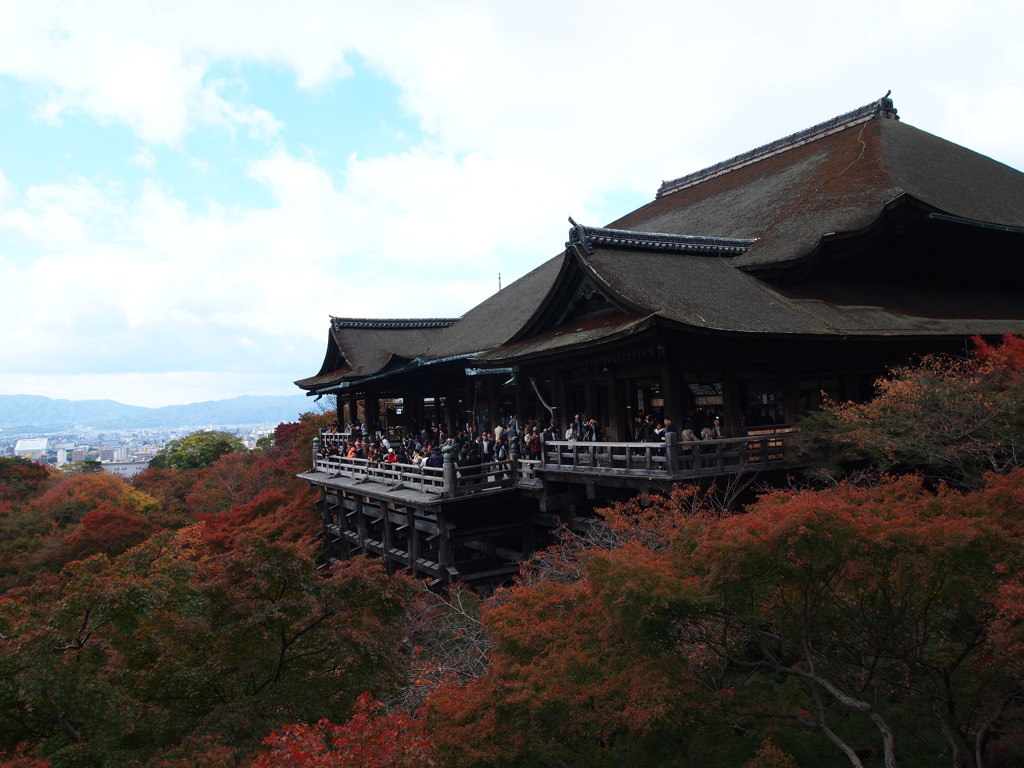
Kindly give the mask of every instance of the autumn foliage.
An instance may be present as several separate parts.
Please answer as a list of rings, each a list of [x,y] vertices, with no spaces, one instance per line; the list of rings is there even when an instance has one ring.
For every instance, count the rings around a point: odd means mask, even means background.
[[[312,725],[290,725],[264,739],[264,751],[253,764],[253,768],[278,768],[283,765],[299,768],[427,768],[435,764],[431,758],[431,741],[421,733],[422,723],[403,713],[382,714],[383,705],[365,693],[357,698],[354,717],[342,725],[336,725],[324,718]]]
[[[34,741],[55,766],[144,762],[205,734],[214,734],[219,744],[250,752],[270,730],[288,722],[314,719],[325,712],[343,718],[349,714],[355,691],[387,692],[400,677],[396,626],[413,591],[404,579],[389,578],[378,566],[357,559],[337,567],[332,574],[318,574],[310,552],[297,545],[256,540],[242,542],[228,553],[211,550],[196,527],[155,536],[113,561],[102,555],[70,565],[62,574],[10,592],[0,604],[0,627],[5,649],[0,661],[0,736],[9,746]]]
[[[876,396],[867,402],[831,403],[801,424],[806,442],[815,447],[827,446],[866,457],[882,471],[919,472],[934,481],[943,481],[965,487],[980,487],[986,472],[1004,473],[1024,463],[1024,337],[1010,335],[998,345],[991,345],[980,338],[974,339],[974,354],[966,359],[932,355],[915,364],[898,367],[876,383]]]
[[[1019,628],[1023,548],[1024,471],[1016,470],[971,494],[944,488],[936,494],[913,477],[890,479],[876,486],[767,494],[737,517],[694,509],[692,489],[619,506],[607,511],[606,534],[595,542],[572,537],[542,570],[487,604],[482,617],[495,642],[486,673],[474,681],[438,687],[424,709],[440,763],[460,766],[531,765],[557,754],[564,765],[685,765],[698,757],[708,765],[877,764],[953,762],[956,766],[1011,765],[1024,754],[1021,732],[1024,663]]]
[[[1012,337],[996,347],[979,342],[971,360],[930,359],[892,372],[869,403],[833,404],[806,424],[809,441],[871,472],[762,492],[742,510],[724,510],[709,488],[681,487],[608,507],[591,527],[565,531],[558,546],[536,553],[515,584],[484,597],[459,588],[433,594],[363,558],[317,569],[313,491],[294,476],[309,467],[311,439],[328,415],[281,426],[266,452],[231,452],[202,467],[151,470],[134,485],[96,474],[59,479],[27,464],[0,463],[0,648],[0,755],[0,764],[28,768],[116,765],[174,768],[364,767],[529,768],[883,766],[1003,768],[1024,764],[1024,469],[1020,465],[1024,341]]]

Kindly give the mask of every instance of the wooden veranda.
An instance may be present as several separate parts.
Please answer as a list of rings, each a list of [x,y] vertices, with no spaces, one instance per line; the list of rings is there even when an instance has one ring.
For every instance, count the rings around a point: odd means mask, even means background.
[[[383,464],[362,459],[322,455],[319,444],[315,445],[312,470],[299,476],[322,489],[320,504],[327,562],[365,553],[382,557],[389,572],[404,569],[437,585],[459,580],[484,587],[507,580],[558,525],[588,525],[590,518],[576,513],[575,504],[584,497],[593,501],[601,488],[640,491],[751,473],[796,469],[807,463],[787,450],[792,433],[775,432],[744,437],[690,442],[671,439],[664,443],[549,441],[543,444],[540,460],[525,459],[514,453],[509,459],[468,467],[457,467],[449,450],[442,467],[419,467],[409,464]],[[326,432],[319,438],[327,443],[342,437]],[[586,488],[582,496],[575,488]]]

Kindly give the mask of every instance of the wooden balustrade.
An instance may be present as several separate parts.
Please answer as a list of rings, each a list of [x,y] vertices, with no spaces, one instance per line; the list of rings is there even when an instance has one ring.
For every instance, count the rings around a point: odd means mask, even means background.
[[[545,473],[575,473],[599,478],[603,476],[629,476],[676,481],[705,476],[726,475],[794,466],[800,463],[787,454],[786,446],[792,432],[774,432],[770,434],[697,441],[675,441],[651,443],[617,442],[545,441],[540,460],[510,459],[460,467],[450,462],[439,468],[396,463],[382,463],[336,455],[326,456],[315,450],[315,470],[333,476],[380,484],[392,490],[409,489],[448,498],[495,489],[539,484]],[[341,444],[347,436],[324,432],[319,438],[328,444],[336,439]]]
[[[445,468],[421,467],[412,464],[372,462],[368,460],[338,456],[318,456],[315,462],[314,470],[336,478],[340,477],[383,485],[392,490],[403,488],[446,497],[450,497],[498,488],[507,488],[516,486],[518,473],[513,460],[496,461],[467,467],[452,467],[451,478],[447,478]]]
[[[660,443],[631,443],[567,441],[547,441],[544,446],[542,471],[582,472],[586,474],[647,476],[673,480],[706,475],[721,475],[788,466],[794,463],[786,453],[788,434],[777,434],[695,441],[679,441],[674,444]]]

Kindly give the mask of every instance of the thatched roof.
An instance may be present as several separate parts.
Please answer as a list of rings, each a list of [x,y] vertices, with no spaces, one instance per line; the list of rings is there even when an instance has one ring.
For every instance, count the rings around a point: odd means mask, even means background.
[[[327,349],[320,371],[314,376],[296,381],[296,385],[313,393],[348,380],[355,380],[380,373],[389,367],[397,366],[420,355],[438,333],[455,323],[455,319],[438,318],[428,319],[364,319],[332,317]]]
[[[827,234],[864,230],[880,217],[888,204],[904,194],[949,215],[990,223],[1024,228],[1024,174],[1001,163],[899,121],[889,101],[887,109],[876,103],[850,113],[851,119],[819,135],[794,134],[752,160],[743,156],[662,186],[657,199],[609,225],[616,228],[667,233],[757,239],[743,255],[732,262],[735,268],[768,269],[810,256]]]
[[[332,320],[331,348],[318,375],[296,383],[315,390],[341,380],[379,374],[414,358],[417,365],[469,355],[496,363],[616,340],[658,324],[708,333],[821,336],[966,335],[1024,331],[1024,173],[899,121],[891,101],[886,98],[693,174],[663,183],[655,200],[605,227],[572,226],[565,250],[472,309],[458,321],[420,330],[352,326],[355,321]],[[582,280],[619,311],[559,326]]]

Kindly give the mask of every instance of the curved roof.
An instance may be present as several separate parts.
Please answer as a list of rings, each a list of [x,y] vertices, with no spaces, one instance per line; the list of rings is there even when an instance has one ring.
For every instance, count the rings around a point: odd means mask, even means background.
[[[1017,227],[1024,226],[1024,174],[989,158],[882,114],[838,128],[830,133],[781,147],[768,155],[662,194],[659,198],[613,223],[613,227],[657,232],[739,238],[757,238],[757,242],[732,262],[735,267],[762,270],[807,258],[827,234],[861,230],[875,222],[890,202],[905,194],[948,214],[973,220]]]
[[[455,324],[439,333],[426,348],[421,356],[425,358],[436,359],[477,352],[483,352],[502,345],[514,336],[531,318],[551,292],[566,262],[566,254],[563,252],[502,289],[469,311]]]
[[[391,365],[417,357],[439,332],[455,323],[455,319],[440,318],[426,319],[365,319],[332,317],[327,352],[317,375],[294,382],[301,388],[313,391],[336,385],[343,381],[379,374]]]
[[[351,325],[400,321],[332,321],[332,345],[319,375],[296,383],[310,389],[396,370],[415,358],[416,366],[471,356],[493,362],[557,352],[630,336],[658,324],[713,332],[803,335],[961,335],[1024,332],[1024,258],[1024,174],[997,161],[900,122],[889,98],[884,99],[698,172],[663,184],[656,199],[604,228],[573,225],[566,250],[473,308],[457,321],[418,331]],[[579,302],[595,286],[618,312],[602,310],[590,317]],[[928,284],[907,289],[907,277],[923,274]],[[964,269],[975,273],[967,290],[959,290]],[[1005,270],[1013,278],[993,280],[990,274]],[[914,228],[912,237],[903,241],[904,227]]]

